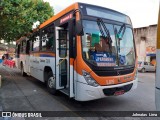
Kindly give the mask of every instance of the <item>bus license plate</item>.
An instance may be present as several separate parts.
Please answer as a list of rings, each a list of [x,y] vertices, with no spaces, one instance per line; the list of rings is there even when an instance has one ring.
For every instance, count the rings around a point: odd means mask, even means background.
[[[120,90],[122,91],[117,91],[113,94],[116,96],[121,95],[125,93],[124,90]]]

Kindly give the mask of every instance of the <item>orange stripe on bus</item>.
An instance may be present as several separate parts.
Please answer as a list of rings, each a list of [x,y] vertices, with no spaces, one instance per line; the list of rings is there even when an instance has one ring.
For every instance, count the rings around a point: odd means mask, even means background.
[[[70,58],[70,65],[72,65],[73,67],[74,63],[74,58]]]
[[[50,19],[46,21],[42,24],[41,24],[39,28],[42,28],[49,24],[57,19],[58,19],[62,16],[68,13],[68,12],[78,8],[78,3],[75,3],[73,4],[62,11],[56,15],[50,18]]]
[[[43,54],[44,55],[49,55],[55,57],[55,53],[51,52],[40,52],[36,53],[38,52],[33,53],[35,52],[29,54],[37,57],[39,57]]]
[[[129,82],[133,80],[134,80],[134,76],[136,71],[135,69],[134,72],[129,74],[117,76],[109,76],[101,77],[103,76],[98,76],[93,72],[90,73],[90,74],[93,78],[94,79],[98,82],[97,83],[103,86],[106,85],[111,85],[109,84],[111,80],[113,83],[111,84],[117,84]]]

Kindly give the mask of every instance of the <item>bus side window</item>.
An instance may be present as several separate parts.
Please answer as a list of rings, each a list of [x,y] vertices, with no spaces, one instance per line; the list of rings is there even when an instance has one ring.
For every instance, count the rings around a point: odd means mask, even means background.
[[[26,40],[24,40],[23,43],[23,53],[27,54],[26,53]]]
[[[28,40],[26,44],[26,54],[29,54],[30,50],[30,40]]]
[[[19,58],[20,50],[20,46],[19,42],[16,46],[16,58]]]
[[[18,44],[17,54],[19,55],[20,53],[20,44]]]
[[[33,37],[33,51],[39,51],[40,45],[40,36],[38,31],[36,34],[35,32],[35,35]]]
[[[33,40],[31,38],[30,43],[30,52],[33,51]]]
[[[54,31],[54,27],[55,26],[51,25],[46,28],[42,30],[42,38],[41,39],[42,51],[55,51],[55,46]]]
[[[26,39],[25,39],[21,41],[20,46],[20,53],[26,53]]]
[[[20,53],[23,53],[23,41],[21,41],[20,44]]]

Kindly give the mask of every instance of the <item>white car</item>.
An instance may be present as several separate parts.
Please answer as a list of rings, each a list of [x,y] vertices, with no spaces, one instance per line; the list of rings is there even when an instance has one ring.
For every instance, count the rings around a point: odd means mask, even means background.
[[[139,61],[138,64],[138,71],[140,71],[144,73],[144,72],[149,71],[156,71],[156,67],[152,64],[149,62]]]

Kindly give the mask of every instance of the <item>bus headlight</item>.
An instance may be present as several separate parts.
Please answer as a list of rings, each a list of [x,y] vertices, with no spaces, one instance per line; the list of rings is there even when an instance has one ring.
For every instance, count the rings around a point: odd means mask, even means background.
[[[89,73],[84,70],[82,70],[82,72],[83,76],[88,84],[95,87],[99,86],[99,84],[91,77]]]

